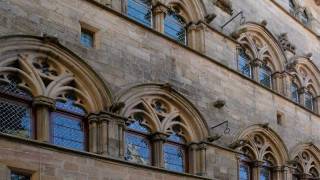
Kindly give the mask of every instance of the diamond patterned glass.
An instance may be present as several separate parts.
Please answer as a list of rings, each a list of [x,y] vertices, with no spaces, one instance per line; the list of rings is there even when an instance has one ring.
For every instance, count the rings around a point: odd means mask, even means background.
[[[146,165],[150,165],[151,163],[151,153],[149,140],[145,136],[134,134],[135,133],[126,132],[125,137],[126,142],[125,157],[126,160],[137,163]]]
[[[311,93],[310,92],[306,92],[305,95],[305,107],[310,110],[312,111],[313,109],[313,97]]]
[[[56,145],[62,146],[68,148],[80,150],[85,150],[85,135],[84,126],[82,120],[82,119],[72,117],[61,113],[55,113],[52,113],[53,137],[53,143]]]
[[[146,26],[151,27],[151,0],[128,0],[128,16],[133,19],[145,25]]]
[[[21,174],[20,173],[12,172],[11,175],[11,180],[30,180],[31,179],[30,176]]]
[[[12,102],[8,100],[4,99],[0,99],[0,132],[27,138],[31,138],[31,111],[30,107],[24,104],[20,103]]]
[[[291,98],[294,102],[299,103],[299,100],[298,87],[295,83],[292,82],[290,90],[291,90]]]
[[[239,53],[238,62],[238,67],[240,72],[244,75],[250,78],[251,78],[251,69],[249,56],[247,55],[243,49],[240,49]]]
[[[174,11],[168,10],[168,12],[166,15],[164,22],[164,33],[170,37],[171,38],[177,41],[182,44],[186,44],[186,33],[185,22],[182,17],[175,13]]]
[[[267,66],[263,65],[264,66],[260,67],[259,72],[259,80],[260,84],[269,88],[271,88],[271,72],[269,68]]]
[[[30,100],[32,99],[32,95],[26,91],[25,91],[18,87],[17,83],[19,82],[11,81],[10,83],[6,83],[0,82],[0,94],[6,94],[11,95],[17,97],[24,98],[22,99]]]
[[[185,153],[184,148],[180,147],[182,146],[166,143],[165,142],[163,149],[164,159],[165,167],[166,169],[178,172],[183,172],[185,171],[184,160]]]
[[[240,164],[239,175],[239,179],[242,180],[250,180],[250,167],[246,164],[242,163]]]

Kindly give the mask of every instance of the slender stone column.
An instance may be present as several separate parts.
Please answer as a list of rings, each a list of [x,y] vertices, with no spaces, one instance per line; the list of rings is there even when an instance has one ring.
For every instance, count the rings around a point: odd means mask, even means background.
[[[300,105],[304,106],[305,104],[305,92],[308,90],[304,87],[300,87],[302,88],[298,89],[298,92],[300,101]]]
[[[153,26],[155,30],[159,32],[164,33],[164,23],[165,15],[167,11],[167,7],[166,7],[162,4],[158,2],[154,2],[153,4],[154,4],[152,9],[153,19]]]
[[[157,167],[164,168],[163,153],[163,145],[166,140],[168,136],[169,135],[159,132],[157,132],[152,135],[152,140],[151,138],[153,149],[152,155],[153,161],[153,165]]]
[[[88,116],[89,128],[89,151],[94,153],[98,153],[98,130],[97,125],[99,120],[98,119],[98,115],[96,114],[91,114]]]
[[[281,72],[277,72],[272,75],[273,82],[272,80],[273,84],[272,83],[273,90],[274,90],[279,93],[285,96],[288,96],[288,91],[287,93],[288,86],[290,91],[290,84],[288,84],[287,80],[287,76],[285,72],[279,73]]]
[[[108,155],[109,155],[116,158],[124,159],[124,139],[125,125],[126,119],[117,115],[113,114],[109,112],[104,112],[104,116],[107,117],[108,114],[110,117],[110,119],[108,125]]]
[[[112,119],[111,119],[110,115],[104,112],[101,112],[99,115],[99,136],[98,134],[99,140],[98,144],[99,148],[99,153],[103,155],[109,155],[109,147],[108,149],[109,141],[109,124]]]
[[[316,96],[315,98],[314,96],[314,109],[317,114],[320,114],[320,96]]]
[[[275,166],[272,170],[272,174],[273,178],[271,179],[278,180],[284,180],[283,172],[283,168],[280,166],[276,167]]]
[[[261,168],[263,164],[263,162],[259,161],[255,161],[254,163],[253,161],[252,176],[252,180],[259,180],[260,172]]]
[[[191,142],[188,146],[188,151],[189,169],[189,173],[193,174],[197,174],[197,171],[199,164],[197,160],[198,158],[197,159],[198,144],[197,144],[193,142]]]
[[[259,70],[262,64],[261,60],[257,59],[255,59],[251,62],[252,70],[252,75],[254,80],[258,82],[259,82]]]
[[[46,142],[50,142],[50,110],[54,110],[55,108],[55,100],[51,98],[43,96],[38,96],[33,99],[33,106],[35,107],[36,111],[37,122],[36,123],[36,139],[40,141]]]
[[[201,24],[192,24],[187,27],[187,44],[189,47],[202,53],[205,53],[205,31],[206,27],[204,24],[200,23]]]
[[[197,173],[197,175],[205,176],[206,174],[206,154],[207,144],[204,143],[200,143],[198,146],[199,156],[199,169]]]

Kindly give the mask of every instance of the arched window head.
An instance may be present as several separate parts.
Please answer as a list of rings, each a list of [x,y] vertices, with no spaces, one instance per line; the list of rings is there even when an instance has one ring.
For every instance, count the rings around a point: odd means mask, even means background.
[[[56,111],[51,113],[51,122],[52,126],[51,139],[53,144],[73,149],[81,150],[83,151],[87,149],[87,123],[85,120],[86,111],[84,109],[81,105],[81,101],[73,92],[69,92],[62,95],[57,98],[56,103]]]
[[[292,102],[293,101],[297,103],[299,103],[299,99],[298,86],[296,83],[292,82],[291,85],[290,89],[291,95]]]
[[[24,87],[28,86],[18,75],[12,74],[0,74],[0,132],[26,138],[33,138],[33,127],[34,121],[33,121],[31,101],[32,101],[32,96]]]
[[[294,174],[297,178],[298,180],[300,177],[304,177],[306,174],[311,179],[318,179],[320,176],[319,171],[318,171],[320,167],[319,168],[319,164],[318,157],[313,153],[317,153],[317,150],[312,147],[313,146],[305,145],[307,146],[302,148],[295,156],[294,161],[296,162],[295,165],[295,170]]]
[[[266,87],[271,88],[272,88],[272,76],[271,78],[272,73],[270,69],[267,65],[264,64],[260,67],[259,72],[259,80],[260,84],[261,84]]]
[[[306,108],[312,111],[314,110],[313,96],[311,92],[310,91],[306,91],[308,92],[305,92],[304,98],[305,102],[304,104]]]
[[[168,170],[179,172],[185,172],[186,170],[186,164],[185,162],[186,158],[185,141],[183,137],[174,132],[167,137],[167,141],[164,145],[163,149],[163,153],[165,168]]]
[[[245,50],[241,48],[240,50],[239,48],[238,63],[238,70],[244,75],[250,78],[252,78],[252,69],[250,63],[250,57],[246,54]]]
[[[151,27],[152,25],[152,19],[151,4],[151,0],[127,0],[127,13],[129,17],[145,25],[146,26]]]
[[[186,23],[183,17],[179,15],[179,8],[174,7],[174,8],[168,10],[164,21],[164,33],[171,38],[182,44],[187,44],[186,31]]]
[[[127,130],[125,133],[125,160],[141,164],[147,165],[151,165],[151,145],[149,139],[151,132],[149,128],[147,126],[143,125],[143,121],[145,121],[143,116],[144,115],[136,113],[130,117],[129,116],[130,122],[127,126]]]

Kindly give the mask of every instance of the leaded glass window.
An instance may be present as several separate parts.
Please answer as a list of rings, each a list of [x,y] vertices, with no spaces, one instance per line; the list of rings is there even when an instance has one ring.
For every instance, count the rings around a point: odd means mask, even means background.
[[[84,121],[84,117],[86,113],[84,109],[78,105],[71,99],[65,100],[57,100],[56,105],[56,111],[51,114],[52,124],[52,138],[53,144],[73,149],[82,150],[82,151],[86,150],[86,124]]]
[[[26,91],[19,87],[21,80],[17,76],[9,75],[8,74],[7,78],[9,82],[0,81],[0,132],[26,138],[32,138],[32,112],[31,103],[32,97],[30,93]]]
[[[94,45],[94,33],[88,30],[82,28],[81,30],[81,34],[80,41],[82,45],[88,48],[92,48]]]
[[[30,175],[26,175],[26,174],[15,172],[11,172],[11,180],[30,180],[31,179]]]
[[[185,164],[185,151],[184,144],[185,142],[183,138],[175,133],[173,133],[167,138],[168,142],[164,144],[163,150],[164,156],[163,155],[164,159],[165,167],[166,169],[178,172],[185,172],[186,169]]]
[[[141,124],[143,116],[136,114],[138,115],[132,116],[134,117],[134,121],[126,127],[128,128],[128,129],[125,134],[125,159],[129,161],[141,164],[147,165],[151,165],[151,147],[150,142],[148,138],[150,134],[150,129],[145,126]]]
[[[314,107],[313,102],[313,96],[310,92],[306,92],[305,95],[305,107],[310,110],[313,111],[313,105]]]
[[[186,24],[183,18],[174,11],[172,10],[168,10],[164,22],[164,32],[166,35],[182,44],[186,44],[186,27],[185,29]]]
[[[241,49],[239,50],[238,63],[238,68],[241,73],[246,76],[250,78],[252,77],[251,69],[250,60],[249,56],[245,53],[245,50]]]
[[[258,180],[271,180],[272,178],[271,167],[271,163],[267,161],[266,161],[260,169],[260,179]]]
[[[128,0],[128,12],[127,12],[129,17],[145,25],[146,26],[151,27],[152,12],[151,11],[151,0]]]
[[[260,84],[269,88],[273,87],[272,86],[271,70],[265,65],[262,65],[259,70],[259,80]]]
[[[250,170],[250,167],[247,163],[243,162],[240,163],[239,174],[239,180],[250,180],[250,172],[251,174]]]
[[[294,102],[299,103],[299,100],[298,87],[293,81],[291,84],[290,92],[291,90],[291,98]]]

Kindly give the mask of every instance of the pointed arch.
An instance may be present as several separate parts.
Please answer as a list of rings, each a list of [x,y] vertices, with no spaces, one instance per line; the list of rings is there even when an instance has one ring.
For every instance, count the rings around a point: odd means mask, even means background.
[[[235,139],[234,142],[241,141],[245,143],[239,147],[237,149],[243,152],[244,147],[250,149],[254,155],[254,160],[260,161],[269,160],[276,166],[280,166],[285,164],[288,160],[289,158],[288,151],[284,143],[280,137],[272,129],[268,127],[264,127],[263,125],[253,125],[241,131]]]
[[[150,116],[154,118],[153,121],[158,121],[153,123],[158,125],[152,129],[156,129],[156,132],[167,133],[175,129],[174,125],[179,125],[183,131],[181,135],[185,137],[187,141],[192,142],[199,142],[207,138],[208,134],[209,134],[208,127],[202,116],[199,112],[189,101],[176,91],[170,88],[166,88],[163,84],[140,84],[142,85],[137,85],[119,93],[116,99],[117,102],[125,102],[125,107],[121,110],[121,115],[130,116],[133,107],[135,107],[143,99],[148,105],[146,106],[152,107],[152,110],[149,110]]]
[[[290,159],[294,161],[295,162],[297,167],[298,167],[298,171],[302,171],[300,172],[296,172],[298,173],[307,175],[312,176],[314,176],[313,172],[311,171],[316,171],[318,174],[319,175],[315,177],[318,177],[319,179],[320,167],[320,150],[314,144],[308,143],[304,143],[306,144],[300,144],[295,147],[290,154]]]
[[[268,66],[272,69],[273,73],[276,72],[281,72],[284,70],[284,66],[287,61],[286,57],[280,45],[277,40],[273,35],[266,27],[254,22],[248,22],[239,27],[233,35],[242,46],[249,52],[250,57],[252,57],[252,60],[257,59],[266,62]]]
[[[8,36],[0,37],[0,72],[11,72],[20,74],[27,84],[26,85],[34,96],[44,96],[55,99],[60,98],[61,94],[72,91],[80,97],[82,97],[83,105],[87,111],[92,112],[100,111],[111,105],[111,92],[105,85],[103,81],[82,59],[60,44],[56,38],[19,35],[12,36]]]

